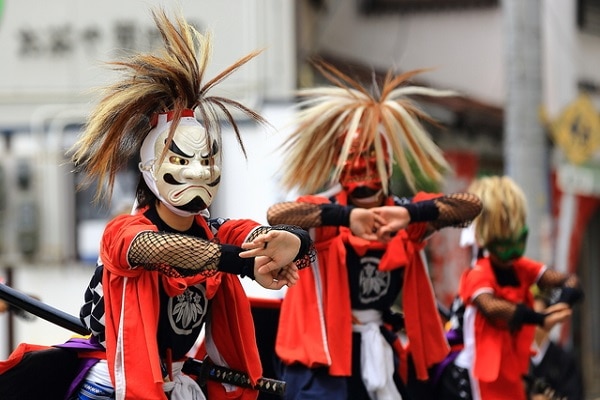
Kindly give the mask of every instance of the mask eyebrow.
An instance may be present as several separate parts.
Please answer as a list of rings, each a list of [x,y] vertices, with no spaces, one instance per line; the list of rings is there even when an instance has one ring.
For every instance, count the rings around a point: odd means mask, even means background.
[[[202,153],[199,155],[203,158],[208,158],[212,156],[215,156],[219,151],[219,145],[217,141],[218,140],[213,140],[212,145],[212,149],[211,147],[210,153]]]
[[[189,155],[185,153],[179,148],[175,142],[175,140],[172,140],[169,147],[169,150],[174,153],[188,158],[192,158],[193,157],[193,153],[192,155]]]

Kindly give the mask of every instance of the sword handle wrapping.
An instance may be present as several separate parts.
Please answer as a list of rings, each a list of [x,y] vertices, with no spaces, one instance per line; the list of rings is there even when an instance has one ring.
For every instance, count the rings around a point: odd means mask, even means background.
[[[263,392],[281,396],[284,394],[286,384],[284,381],[262,377],[258,379],[256,385],[252,385],[246,373],[239,371],[233,370],[229,368],[216,365],[207,359],[201,361],[190,358],[184,363],[183,372],[197,376],[197,382],[200,386],[204,386],[207,380],[211,380],[246,388],[249,388]]]

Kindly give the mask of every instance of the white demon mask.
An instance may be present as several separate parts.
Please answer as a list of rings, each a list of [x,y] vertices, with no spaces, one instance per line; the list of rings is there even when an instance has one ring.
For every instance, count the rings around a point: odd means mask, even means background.
[[[186,216],[198,214],[207,209],[212,202],[217,192],[221,176],[221,159],[220,144],[216,139],[211,139],[204,128],[196,119],[192,110],[185,110],[176,129],[170,145],[162,162],[160,158],[164,151],[169,130],[171,126],[170,114],[160,114],[156,125],[145,138],[140,150],[141,161],[139,167],[148,186],[158,199],[177,215]]]

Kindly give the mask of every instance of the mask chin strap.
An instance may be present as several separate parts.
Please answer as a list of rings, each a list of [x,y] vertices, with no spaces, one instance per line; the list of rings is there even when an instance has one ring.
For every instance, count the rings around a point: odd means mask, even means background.
[[[381,189],[373,195],[368,197],[361,198],[357,198],[352,196],[352,202],[355,206],[362,207],[372,206],[373,204],[378,205],[380,204],[383,197],[383,189]]]
[[[138,199],[134,199],[133,205],[131,210],[130,214],[135,214],[138,208],[139,204],[137,200]],[[210,218],[210,213],[208,209],[203,209],[205,210],[202,210],[197,214],[201,215],[206,218]]]

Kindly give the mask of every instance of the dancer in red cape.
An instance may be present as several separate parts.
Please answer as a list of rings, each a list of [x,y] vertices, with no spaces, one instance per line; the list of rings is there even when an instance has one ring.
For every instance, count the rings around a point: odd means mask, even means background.
[[[525,195],[519,186],[508,176],[491,176],[481,178],[473,182],[468,190],[481,198],[483,205],[482,213],[474,221],[476,244],[485,250],[483,256],[476,260],[475,265],[464,272],[460,282],[458,294],[465,307],[462,324],[464,347],[451,365],[446,368],[441,379],[439,399],[526,400],[526,392],[524,376],[528,373],[532,342],[537,324],[548,329],[571,315],[571,307],[582,298],[577,276],[561,273],[548,267],[543,263],[524,256],[528,232],[526,223],[527,205]],[[535,284],[545,290],[555,289],[560,292],[557,302],[542,313],[534,311],[531,287]]]
[[[250,277],[265,288],[276,289],[294,285],[298,278],[298,267],[307,263],[310,240],[306,231],[294,226],[262,226],[254,221],[211,218],[208,210],[217,192],[221,177],[221,115],[230,122],[243,150],[240,133],[229,108],[237,109],[258,122],[264,122],[262,117],[234,100],[210,94],[213,87],[258,54],[251,53],[232,65],[208,82],[204,80],[211,47],[210,37],[199,33],[180,16],[172,23],[161,9],[153,14],[165,49],[146,54],[136,54],[114,64],[124,75],[123,79],[108,87],[73,150],[73,162],[89,179],[98,181],[98,198],[110,197],[117,172],[131,160],[139,160],[140,179],[137,187],[135,211],[130,215],[120,215],[109,222],[103,234],[98,264],[85,294],[85,303],[80,312],[81,319],[92,333],[90,341],[99,351],[84,356],[94,361],[71,389],[69,398],[119,399],[256,399],[258,391],[209,381],[205,393],[193,379],[182,372],[183,362],[190,354],[204,327],[205,333],[204,349],[212,363],[245,372],[254,385],[262,373],[249,303],[237,276]]]
[[[288,189],[308,193],[314,193],[330,185],[335,185],[327,194],[302,194],[296,201],[274,204],[268,211],[269,224],[286,223],[309,228],[317,251],[317,261],[302,273],[300,284],[289,289],[283,301],[275,351],[284,364],[283,378],[287,383],[286,400],[321,398],[341,400],[418,398],[413,383],[428,380],[428,369],[444,358],[449,351],[424,259],[425,238],[435,230],[447,226],[464,226],[480,212],[481,205],[476,196],[465,194],[443,195],[419,192],[413,198],[399,198],[389,192],[393,161],[398,163],[408,183],[414,188],[415,177],[409,165],[413,161],[428,179],[439,181],[447,166],[440,149],[433,143],[418,120],[428,118],[406,97],[413,94],[440,96],[448,93],[405,84],[420,70],[396,76],[389,74],[381,87],[375,87],[370,91],[329,64],[319,62],[316,67],[336,86],[306,89],[299,94],[306,100],[301,104],[296,128],[284,145],[283,185]],[[403,316],[391,309],[401,294]],[[401,329],[405,331],[409,343],[401,343],[398,333]]]

